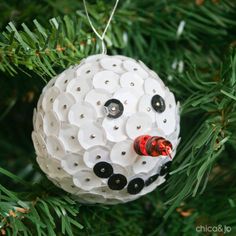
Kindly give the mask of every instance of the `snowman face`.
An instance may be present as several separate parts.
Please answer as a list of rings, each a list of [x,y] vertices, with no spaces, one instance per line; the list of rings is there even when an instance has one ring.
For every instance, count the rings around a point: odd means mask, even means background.
[[[41,168],[55,184],[74,195],[82,202],[114,204],[133,200],[153,190],[165,181],[165,177],[178,144],[179,126],[179,115],[174,96],[155,73],[149,69],[141,62],[122,56],[95,55],[89,57],[82,61],[80,65],[69,68],[48,83],[40,97],[37,108],[34,113],[34,129],[32,136],[37,156],[37,160]]]

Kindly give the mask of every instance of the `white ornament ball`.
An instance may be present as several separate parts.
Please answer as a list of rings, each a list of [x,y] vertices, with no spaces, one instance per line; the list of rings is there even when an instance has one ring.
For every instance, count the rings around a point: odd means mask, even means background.
[[[69,68],[51,80],[43,90],[34,113],[33,121],[34,129],[32,137],[37,156],[37,161],[40,167],[52,182],[74,196],[79,202],[112,204],[128,202],[148,193],[164,182],[170,162],[174,156],[179,140],[179,104],[176,104],[174,96],[164,84],[155,72],[146,67],[142,62],[123,56],[94,55],[85,59],[78,65]]]

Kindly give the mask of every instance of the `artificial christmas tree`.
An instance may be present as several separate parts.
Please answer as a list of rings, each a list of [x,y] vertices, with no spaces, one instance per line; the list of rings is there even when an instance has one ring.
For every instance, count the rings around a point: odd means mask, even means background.
[[[235,213],[236,192],[235,181],[236,111],[236,81],[235,77],[236,59],[235,47],[236,25],[235,19],[236,7],[234,1],[153,1],[121,1],[105,37],[108,53],[112,55],[120,54],[137,59],[141,58],[149,67],[156,71],[163,80],[175,94],[181,105],[181,140],[167,180],[163,187],[131,203],[109,207],[80,205],[70,195],[56,187],[48,181],[38,167],[31,139],[33,111],[42,89],[51,78],[90,55],[100,53],[101,43],[93,32],[87,20],[82,1],[63,0],[36,2],[25,0],[19,2],[13,0],[0,2],[1,13],[0,20],[1,33],[0,38],[0,68],[1,72],[0,89],[0,171],[1,175],[0,192],[0,234],[5,235],[138,235],[214,235],[206,226],[223,226],[227,235],[234,235],[236,226]],[[114,3],[99,0],[87,2],[89,13],[98,31],[102,32]],[[222,234],[221,227],[215,233]]]

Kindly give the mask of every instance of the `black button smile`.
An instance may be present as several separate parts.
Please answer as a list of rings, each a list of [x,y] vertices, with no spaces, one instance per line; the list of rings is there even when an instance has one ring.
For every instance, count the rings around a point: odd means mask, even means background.
[[[126,185],[127,184],[127,180],[125,176],[121,174],[113,174],[108,180],[108,185],[110,189],[115,190],[119,190],[123,189]]]
[[[170,161],[166,162],[161,168],[160,172],[160,176],[163,176],[169,172],[171,165],[172,162]]]
[[[132,180],[131,180],[128,185],[127,189],[128,193],[133,195],[138,193],[143,189],[144,185],[144,180],[140,178],[136,178]]]
[[[159,174],[156,174],[148,178],[145,182],[145,186],[149,186],[150,185],[154,182],[156,181],[159,176]]]
[[[93,170],[96,175],[101,178],[109,178],[113,173],[113,168],[109,163],[105,162],[99,162],[94,166]]]

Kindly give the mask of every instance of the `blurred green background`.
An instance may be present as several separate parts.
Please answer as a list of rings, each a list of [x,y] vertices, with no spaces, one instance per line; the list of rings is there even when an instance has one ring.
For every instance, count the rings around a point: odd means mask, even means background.
[[[175,94],[181,105],[181,134],[182,140],[168,181],[160,188],[136,201],[124,205],[110,206],[84,206],[61,197],[70,196],[53,186],[45,177],[36,163],[34,150],[31,139],[33,109],[36,105],[42,89],[52,76],[59,73],[72,64],[79,63],[82,58],[99,52],[99,43],[88,24],[82,2],[78,0],[48,0],[34,1],[0,0],[0,81],[0,195],[0,235],[108,235],[131,236],[146,235],[150,236],[181,235],[187,236],[210,235],[236,235],[236,164],[235,160],[236,134],[236,84],[236,58],[235,54],[236,36],[236,2],[227,0],[179,0],[146,0],[121,0],[111,26],[108,31],[106,39],[109,54],[121,54],[141,60],[156,71]],[[101,32],[108,17],[114,1],[88,1],[89,12],[97,27]],[[54,210],[57,203],[64,209],[69,220],[73,219],[83,225],[83,229],[73,224],[61,221],[62,217]],[[25,213],[9,214],[18,205],[22,206],[22,201],[31,209]],[[38,44],[33,41],[23,24],[38,37]],[[34,20],[40,23],[48,37],[43,38]],[[45,200],[43,207],[37,207],[37,199]],[[221,227],[229,226],[231,232],[223,233]],[[58,30],[53,23],[52,18],[62,26]],[[32,185],[21,184],[16,176]],[[205,232],[209,226],[219,227],[214,231],[208,228],[209,232]],[[17,32],[22,36],[22,40],[16,39]],[[77,209],[75,215],[71,214],[70,209]],[[45,213],[46,205],[48,204],[49,212]],[[45,49],[49,49],[49,54],[45,53]],[[205,227],[198,231],[200,225]],[[26,51],[25,42],[29,47]],[[64,48],[61,52],[58,48]]]

